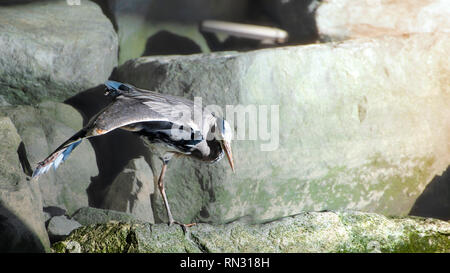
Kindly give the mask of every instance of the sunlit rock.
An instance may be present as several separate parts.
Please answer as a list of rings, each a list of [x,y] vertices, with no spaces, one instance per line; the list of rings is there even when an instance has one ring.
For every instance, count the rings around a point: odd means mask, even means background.
[[[16,127],[18,133],[22,138],[24,145],[25,155],[29,164],[25,171],[30,177],[38,162],[43,160],[61,144],[83,127],[83,120],[80,114],[71,106],[61,103],[47,101],[40,104],[35,107],[25,105],[0,107],[0,115],[8,116]],[[60,165],[56,171],[52,169],[47,173],[39,177],[36,184],[41,189],[43,206],[55,206],[65,208],[70,215],[76,210],[89,204],[87,189],[91,182],[91,178],[98,176],[98,171],[95,152],[88,140],[84,141],[73,151],[68,159]]]
[[[450,32],[450,2],[446,0],[406,1],[401,0],[387,1],[379,1],[363,0],[359,1],[345,0],[328,0],[319,4],[315,14],[317,29],[320,36],[326,40],[338,40],[362,37],[372,37],[386,35],[398,35],[412,33],[423,33]]]
[[[59,101],[65,100],[79,92],[103,83],[109,76],[112,70],[117,64],[118,37],[109,19],[104,16],[100,7],[91,1],[83,1],[82,5],[68,5],[66,1],[59,1],[36,1],[28,4],[8,5],[0,7],[0,95],[8,102],[12,104],[31,104],[48,99]]]
[[[236,127],[235,137],[240,129],[245,128],[245,140],[235,140],[232,145],[236,171],[234,175],[225,160],[213,165],[206,165],[187,158],[176,158],[171,161],[166,176],[166,190],[174,217],[183,223],[198,220],[219,223],[245,216],[251,221],[263,221],[301,212],[328,209],[351,209],[375,212],[391,215],[406,215],[429,182],[446,170],[450,161],[450,148],[448,140],[450,136],[450,70],[447,62],[450,50],[450,36],[440,33],[384,37],[375,39],[358,39],[344,42],[261,50],[245,53],[226,52],[185,56],[145,57],[129,61],[119,67],[113,79],[133,84],[138,87],[192,99],[201,97],[203,106],[218,104],[226,115],[226,105],[251,106],[258,121],[267,116],[266,127],[251,120],[252,127],[238,126],[236,120],[244,120],[244,116],[224,116]],[[159,197],[154,206],[156,219],[167,219]],[[156,159],[155,167],[159,172],[161,164]]]
[[[217,226],[206,224],[200,224],[190,228],[188,233],[184,234],[181,228],[177,225],[170,227],[164,224],[157,225],[145,224],[131,224],[116,222],[79,228],[63,241],[55,243],[52,247],[53,251],[60,253],[73,252],[76,245],[75,252],[88,253],[160,252],[193,253],[197,252],[218,253],[266,253],[288,253],[321,252],[384,253],[399,252],[403,253],[416,252],[450,252],[450,223],[434,219],[416,218],[389,218],[376,214],[347,211],[345,212],[311,212],[285,218],[265,224],[251,225],[238,222]]]
[[[154,223],[151,201],[151,194],[154,194],[154,182],[153,173],[146,161],[142,157],[140,158],[131,160],[121,173],[118,175],[107,189],[103,203],[101,208],[125,212],[134,215],[135,217],[144,221]]]
[[[42,198],[37,184],[31,182],[27,180],[23,169],[26,164],[26,159],[22,155],[23,143],[12,122],[8,117],[0,117],[0,137],[2,141],[0,143],[0,243],[0,252],[44,252],[49,251],[50,244],[44,224],[44,218],[42,210]]]

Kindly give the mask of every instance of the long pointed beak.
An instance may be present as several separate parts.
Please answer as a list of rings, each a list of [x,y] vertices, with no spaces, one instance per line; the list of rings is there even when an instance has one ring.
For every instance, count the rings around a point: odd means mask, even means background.
[[[231,168],[233,172],[234,173],[235,173],[234,162],[233,163],[232,152],[231,147],[229,142],[225,141],[223,141],[223,148],[227,157],[228,160]]]

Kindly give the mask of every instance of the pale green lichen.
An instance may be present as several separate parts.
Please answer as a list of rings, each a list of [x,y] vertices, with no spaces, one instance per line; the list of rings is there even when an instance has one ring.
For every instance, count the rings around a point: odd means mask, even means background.
[[[291,178],[284,180],[247,179],[233,181],[233,186],[219,184],[214,186],[215,197],[214,202],[205,202],[209,213],[207,217],[197,217],[209,222],[224,223],[240,218],[236,215],[244,216],[254,223],[259,223],[283,216],[304,211],[347,209],[369,211],[389,215],[407,215],[421,191],[436,171],[433,166],[437,160],[433,157],[402,158],[390,161],[380,155],[376,154],[365,163],[354,167],[339,166],[331,167],[328,171],[314,179]]]

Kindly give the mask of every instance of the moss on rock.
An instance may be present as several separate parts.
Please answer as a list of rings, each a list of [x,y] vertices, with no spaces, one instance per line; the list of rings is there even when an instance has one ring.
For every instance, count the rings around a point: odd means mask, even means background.
[[[220,252],[382,252],[450,252],[450,222],[417,217],[393,218],[373,213],[367,213],[351,211],[345,211],[335,212],[327,211],[304,213],[263,224],[254,225],[238,221],[223,225],[216,225],[202,224],[189,228],[186,235],[178,225],[170,227],[164,224],[155,225],[149,224],[129,224],[113,222],[80,228],[75,231],[65,240],[53,245],[53,250],[60,253],[76,250],[80,252]]]
[[[56,252],[70,252],[103,253],[116,253],[133,252],[137,245],[130,230],[131,230],[131,225],[126,223],[114,222],[82,227],[71,233],[70,237],[64,241],[55,243],[52,248]]]

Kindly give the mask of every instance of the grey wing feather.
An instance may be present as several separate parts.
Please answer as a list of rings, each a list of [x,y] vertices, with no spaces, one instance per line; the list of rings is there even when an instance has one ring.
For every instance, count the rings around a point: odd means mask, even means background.
[[[92,119],[89,126],[103,134],[118,128],[134,123],[153,120],[164,120],[165,117],[143,104],[136,100],[129,98],[121,96],[108,106],[100,113]]]
[[[162,94],[152,91],[142,89],[134,88],[134,92],[128,95],[129,96],[139,100],[146,105],[163,116],[169,119],[169,121],[185,126],[190,126],[195,131],[206,133],[211,126],[211,122],[215,120],[213,113],[205,110],[201,104],[195,104],[194,101],[181,97],[164,94]]]
[[[80,144],[83,138],[105,134],[117,128],[124,127],[133,124],[152,121],[167,121],[185,127],[189,127],[193,130],[195,134],[201,132],[199,125],[194,123],[190,116],[191,111],[202,111],[202,107],[195,107],[193,102],[183,98],[165,95],[150,91],[135,89],[130,93],[117,96],[114,101],[95,116],[91,120],[84,128],[65,142],[44,160],[38,164],[32,176],[37,177],[46,172],[53,166],[55,169],[68,157],[72,150]],[[183,137],[183,135],[190,131],[178,130],[179,137]],[[173,131],[168,131],[165,135],[170,135]],[[152,128],[145,128],[151,133]],[[162,132],[159,128],[153,128]],[[189,143],[184,146],[190,147]],[[190,112],[188,116],[186,112]]]
[[[136,123],[150,121],[168,121],[178,125],[190,127],[195,131],[203,131],[200,125],[195,122],[193,118],[197,115],[202,118],[202,110],[201,106],[195,107],[193,102],[186,99],[173,96],[165,95],[150,91],[137,89],[139,91],[129,94],[120,96],[100,113],[91,120],[89,127],[97,131],[92,135],[97,135],[106,133],[115,129]],[[193,111],[197,111],[196,115]]]

